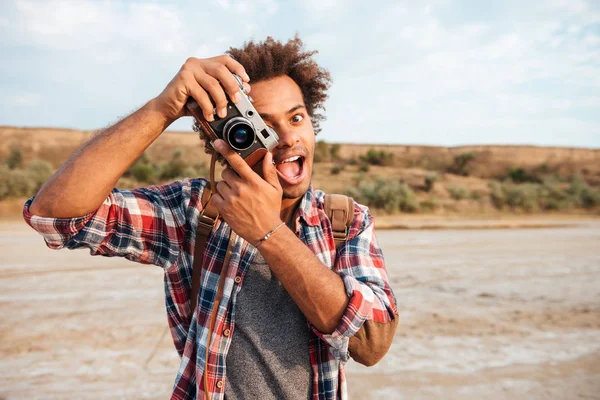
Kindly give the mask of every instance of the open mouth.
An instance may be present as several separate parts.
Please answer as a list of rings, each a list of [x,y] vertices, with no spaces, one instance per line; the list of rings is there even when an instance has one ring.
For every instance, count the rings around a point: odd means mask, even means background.
[[[276,163],[276,168],[280,177],[286,182],[290,184],[295,184],[303,180],[304,176],[304,157],[298,155],[292,156],[282,160]]]

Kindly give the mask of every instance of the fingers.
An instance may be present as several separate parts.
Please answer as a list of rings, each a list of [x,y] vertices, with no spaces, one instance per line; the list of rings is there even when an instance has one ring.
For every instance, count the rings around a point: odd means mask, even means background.
[[[265,156],[262,161],[263,174],[264,180],[268,182],[272,186],[276,188],[281,188],[277,171],[273,162],[273,157],[272,153],[268,152]]]
[[[216,186],[217,192],[223,199],[231,196],[233,192],[232,191],[231,187],[224,181],[219,181]]]
[[[230,56],[226,55],[224,60],[223,60],[225,65],[229,70],[237,75],[245,82],[249,82],[250,78],[246,72],[244,68],[240,63]]]
[[[231,73],[237,73],[241,78],[246,91],[250,92],[249,78],[242,65],[240,64],[231,57],[223,55],[209,59],[203,59],[189,58],[182,68],[181,74],[189,93],[198,103],[206,120],[213,121],[215,109],[220,118],[226,117],[228,100],[226,94],[233,103],[238,103],[242,96],[238,82]]]
[[[227,99],[223,90],[218,80],[206,73],[196,70],[194,73],[194,77],[196,81],[205,91],[209,93],[210,97],[214,103],[214,109],[215,107],[220,118],[224,118],[227,113],[226,106],[227,108]],[[202,108],[205,115],[213,112],[213,107],[211,103],[210,110]]]
[[[221,84],[227,93],[229,97],[233,103],[238,103],[241,99],[240,87],[239,87],[238,82],[234,77],[229,69],[223,65],[219,65],[221,66],[216,67],[213,73],[213,75]],[[226,116],[226,114],[222,116],[222,118]]]
[[[226,168],[222,171],[221,176],[221,178],[229,184],[230,186],[241,181],[239,177],[235,171],[231,168]]]
[[[218,139],[213,142],[214,147],[228,162],[230,166],[242,179],[250,181],[251,180],[260,179],[256,173],[252,170],[243,158],[228,145],[224,140]]]
[[[214,110],[213,105],[208,95],[204,89],[200,85],[195,82],[191,82],[187,87],[188,93],[195,99],[203,114],[205,119],[210,122],[214,120]]]

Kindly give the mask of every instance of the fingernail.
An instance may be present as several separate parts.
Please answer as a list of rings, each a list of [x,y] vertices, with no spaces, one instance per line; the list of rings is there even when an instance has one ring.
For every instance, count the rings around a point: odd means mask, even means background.
[[[227,115],[227,110],[226,108],[222,108],[218,110],[218,114],[220,118],[225,118]]]
[[[238,103],[241,99],[241,95],[239,91],[238,92],[237,91],[233,97],[233,101],[234,103]]]
[[[208,114],[210,115],[205,115],[205,119],[209,122],[215,121],[214,120],[214,118],[212,114]]]
[[[219,139],[218,139],[213,142],[213,147],[214,147],[219,151],[223,150],[223,140]]]
[[[250,80],[250,78],[248,74],[244,72],[245,78],[248,83]]]

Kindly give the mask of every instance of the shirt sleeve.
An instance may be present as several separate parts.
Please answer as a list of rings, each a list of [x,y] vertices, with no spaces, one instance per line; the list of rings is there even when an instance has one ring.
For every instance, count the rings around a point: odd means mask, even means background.
[[[355,217],[349,230],[348,240],[338,248],[334,269],[342,278],[344,283],[349,302],[340,323],[332,334],[324,334],[313,327],[313,331],[330,346],[330,351],[334,357],[344,362],[348,360],[350,355],[348,349],[349,340],[362,328],[366,321],[372,321],[380,323],[390,323],[396,320],[398,315],[396,300],[388,281],[388,277],[382,252],[375,235],[373,218],[369,213],[367,208],[355,203]]]
[[[87,248],[92,255],[121,256],[133,261],[169,268],[176,260],[182,248],[188,219],[186,214],[192,197],[197,201],[200,197],[199,191],[204,187],[202,180],[199,188],[193,188],[189,180],[175,182],[164,186],[155,186],[131,190],[122,190],[114,189],[98,209],[94,212],[84,216],[73,218],[49,218],[37,216],[30,213],[29,208],[34,198],[29,199],[24,205],[23,214],[25,221],[35,230],[42,235],[48,247],[54,249],[66,248],[70,249]]]

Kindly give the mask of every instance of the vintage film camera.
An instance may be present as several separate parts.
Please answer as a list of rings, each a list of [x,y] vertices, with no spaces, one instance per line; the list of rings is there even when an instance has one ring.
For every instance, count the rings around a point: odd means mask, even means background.
[[[252,167],[260,161],[266,153],[277,146],[279,138],[276,132],[267,126],[253,106],[250,98],[246,92],[240,77],[233,74],[238,83],[242,95],[239,103],[235,104],[227,97],[227,115],[222,119],[214,112],[215,121],[211,122],[206,121],[200,108],[196,101],[191,98],[186,103],[187,108],[210,138],[211,142],[217,139],[223,139]]]

